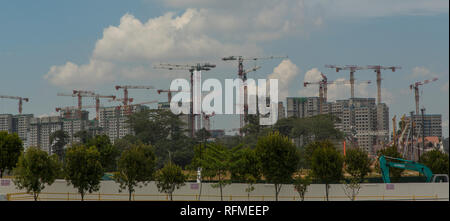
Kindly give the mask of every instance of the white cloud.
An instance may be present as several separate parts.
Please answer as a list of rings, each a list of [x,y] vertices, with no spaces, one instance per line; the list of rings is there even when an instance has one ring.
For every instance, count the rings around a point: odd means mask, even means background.
[[[429,70],[428,68],[421,66],[417,67],[414,67],[412,70],[412,72],[411,77],[415,79],[419,79],[419,78],[424,80],[429,79],[436,77],[437,77],[437,75]]]
[[[278,79],[279,98],[279,101],[284,101],[288,95],[289,93],[288,89],[290,88],[290,85],[295,84],[295,80],[294,82],[295,77],[299,75],[299,69],[291,60],[287,59],[284,59],[278,66],[273,69],[273,73],[268,76],[268,79]]]
[[[206,19],[200,10],[188,9],[182,15],[176,16],[172,13],[167,13],[162,16],[151,19],[144,23],[137,19],[133,15],[127,14],[122,17],[118,26],[111,26],[105,29],[102,38],[97,41],[90,60],[89,64],[78,65],[71,62],[58,66],[52,66],[49,71],[44,77],[52,84],[63,87],[87,87],[95,85],[108,83],[121,78],[126,79],[143,79],[140,77],[166,78],[175,76],[159,70],[155,71],[151,65],[169,61],[183,64],[200,60],[204,61],[217,60],[223,55],[244,54],[261,54],[262,50],[253,44],[236,44],[218,40],[208,36],[205,28],[199,21]]]
[[[64,87],[69,86],[85,89],[90,86],[94,85],[99,82],[105,83],[110,82],[114,79],[112,77],[110,74],[113,70],[115,65],[109,62],[101,61],[92,59],[89,64],[83,65],[78,65],[68,61],[65,65],[57,66],[52,66],[49,71],[44,77],[45,79],[49,80],[52,84]]]
[[[289,92],[288,90],[295,83],[295,79],[300,73],[299,68],[292,61],[288,59],[284,59],[279,65],[274,68],[272,73],[268,75],[267,80],[268,85],[270,79],[278,79],[278,101],[285,101],[287,96],[289,96]],[[254,78],[255,82],[248,81],[247,87],[249,95],[255,95],[257,91],[257,88],[255,84],[259,80]],[[270,91],[266,90],[266,94],[268,95]],[[267,89],[269,89],[269,85]]]
[[[65,64],[52,66],[45,77],[52,84],[64,87],[72,86],[81,87],[102,84],[123,78],[128,79],[141,79],[145,77],[161,78],[173,77],[172,73],[152,70],[152,64],[169,61],[175,63],[188,63],[192,62],[217,60],[224,56],[233,55],[259,56],[263,54],[262,45],[267,42],[281,39],[287,36],[306,34],[314,27],[321,27],[329,21],[338,17],[373,17],[403,15],[417,15],[443,13],[448,13],[448,0],[421,1],[417,0],[405,1],[396,1],[342,0],[338,1],[326,0],[309,1],[305,0],[230,0],[226,1],[200,0],[167,0],[162,3],[168,7],[183,12],[179,15],[172,12],[145,21],[141,21],[130,14],[125,14],[120,20],[120,24],[116,26],[110,26],[104,29],[102,38],[97,41],[89,62],[85,64],[76,64],[70,61]],[[154,5],[154,1],[145,0]]]

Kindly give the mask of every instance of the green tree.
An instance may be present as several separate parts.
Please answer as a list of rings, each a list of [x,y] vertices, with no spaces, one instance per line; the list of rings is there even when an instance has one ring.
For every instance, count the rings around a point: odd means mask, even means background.
[[[433,174],[449,174],[449,155],[438,150],[433,150],[426,152],[422,155],[421,156],[420,162],[429,167]]]
[[[97,135],[89,140],[88,142],[88,146],[95,146],[98,150],[100,154],[100,160],[105,171],[112,171],[116,169],[116,161],[119,155],[119,151],[116,147],[116,146],[112,145],[110,140],[108,136],[106,135]]]
[[[314,150],[315,150],[322,147],[333,147],[333,144],[328,140],[325,140],[321,141],[314,141],[307,144],[301,151],[302,155],[304,159],[303,165],[300,166],[307,168],[311,168],[311,160]]]
[[[298,175],[296,179],[294,179],[294,186],[295,190],[298,192],[301,201],[304,201],[305,196],[309,186],[312,182],[312,179],[310,175],[308,173],[305,177],[301,177],[301,175]]]
[[[203,164],[203,157],[204,151],[206,148],[206,142],[205,144],[201,144],[194,146],[194,155],[189,165],[186,167],[192,171],[198,172],[199,169],[201,173],[196,175],[201,177],[195,177],[198,178],[200,180],[199,195],[198,200],[200,200],[202,192],[202,184],[205,177],[207,177],[205,173],[203,172],[201,172]]]
[[[93,138],[91,134],[92,133],[88,133],[90,132],[86,130],[82,130],[77,132],[74,134],[74,137],[79,138],[81,143],[84,144],[88,144],[89,141]]]
[[[134,144],[138,144],[142,143],[136,136],[128,134],[129,135],[125,135],[123,138],[117,139],[114,141],[114,145],[117,150],[119,154],[120,157],[121,153],[127,149],[132,148],[130,147]]]
[[[23,150],[23,144],[22,142],[16,133],[10,134],[9,133],[4,131],[0,131],[0,178],[2,178],[6,170],[10,171],[15,167],[17,162],[20,155]]]
[[[166,193],[171,201],[173,200],[173,193],[175,189],[179,189],[181,186],[185,185],[186,179],[186,177],[183,173],[182,169],[178,166],[170,161],[168,161],[164,167],[156,172],[156,179],[157,187],[160,192],[162,192]]]
[[[291,121],[293,125],[292,127],[291,134],[291,138],[303,138],[303,144],[307,144],[314,141],[321,141],[333,139],[339,139],[343,138],[343,133],[335,128],[335,123],[339,122],[339,119],[334,116],[330,115],[316,115],[316,116],[304,118],[298,118]]]
[[[89,148],[83,145],[77,145],[71,147],[67,149],[65,165],[64,168],[65,178],[68,182],[68,185],[72,185],[76,188],[81,195],[81,199],[83,202],[84,197],[87,192],[91,193],[99,190],[100,186],[100,182],[103,175],[103,170],[100,159],[101,159],[99,151],[93,146],[89,147]]]
[[[340,153],[332,146],[324,146],[314,150],[311,160],[311,165],[312,175],[316,178],[325,183],[326,195],[327,202],[328,201],[329,189],[329,183],[336,182],[340,181],[343,176],[343,159]]]
[[[232,180],[238,179],[236,180],[244,181],[247,185],[246,191],[248,195],[248,199],[250,200],[250,194],[254,189],[254,185],[261,177],[261,164],[256,154],[255,150],[248,147],[242,149],[240,146],[232,149],[231,161],[230,170]]]
[[[342,181],[343,187],[344,192],[351,201],[355,201],[356,197],[359,193],[361,187],[360,180],[358,177],[355,177],[351,176],[348,182]]]
[[[173,114],[170,110],[156,109],[158,110],[145,110],[137,112],[129,116],[129,118],[127,121],[135,133],[135,136],[145,144],[150,144],[155,145],[159,141],[165,139],[171,138],[175,138],[181,136],[184,132],[182,128],[184,124],[177,115]]]
[[[218,180],[217,184],[212,184],[212,188],[220,188],[221,200],[223,200],[223,189],[226,185],[230,184],[230,181],[225,179],[230,167],[230,151],[224,146],[220,144],[215,143],[211,143],[207,145],[201,158],[201,162],[202,172],[208,177],[213,178],[217,178]]]
[[[50,134],[49,140],[51,147],[52,153],[57,154],[57,157],[58,155],[60,161],[63,161],[64,159],[65,152],[64,148],[69,142],[69,137],[68,133],[62,130],[58,130]]]
[[[353,148],[346,151],[346,155],[344,159],[345,165],[345,171],[350,174],[350,176],[357,180],[358,182],[362,182],[365,176],[367,176],[371,171],[370,167],[372,163],[371,159],[369,157],[367,152],[359,148]]]
[[[25,153],[20,156],[18,161],[17,166],[13,171],[14,177],[13,181],[18,189],[26,189],[27,193],[32,193],[35,201],[37,201],[39,195],[46,185],[51,185],[62,171],[62,168],[60,164],[56,155],[49,156],[48,153],[35,147],[29,147]]]
[[[297,170],[297,166],[299,161],[299,154],[296,148],[292,142],[287,137],[280,135],[277,131],[266,136],[260,138],[256,146],[256,150],[259,160],[261,163],[262,173],[265,178],[268,182],[274,183],[275,189],[275,197],[278,202],[278,195],[281,189],[283,183],[288,183],[292,181],[292,177],[293,173]]]
[[[140,186],[140,183],[147,185],[148,181],[149,183],[153,177],[155,170],[155,161],[156,161],[152,146],[148,145],[141,144],[137,144],[126,150],[122,154],[118,162],[118,172],[114,173],[114,180],[119,183],[120,187],[119,191],[126,189],[128,189],[129,195],[129,199],[131,202],[131,197],[136,187]]]
[[[400,151],[399,153],[397,147],[393,145],[393,146],[382,149],[378,151],[377,152],[378,157],[382,155],[393,158],[402,158]],[[404,170],[405,169],[397,168],[393,168],[393,167],[389,169],[389,175],[391,179],[392,182],[396,182],[400,180],[402,173]],[[378,160],[376,163],[376,169],[379,173],[380,172],[380,168]],[[394,159],[389,159],[390,161],[395,162],[401,162]]]

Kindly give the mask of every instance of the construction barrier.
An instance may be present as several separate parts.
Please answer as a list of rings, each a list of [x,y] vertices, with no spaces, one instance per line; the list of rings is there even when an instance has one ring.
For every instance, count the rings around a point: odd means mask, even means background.
[[[366,201],[370,200],[381,201],[385,200],[394,201],[412,201],[429,200],[427,201],[449,200],[449,198],[439,198],[438,195],[430,196],[423,196],[411,195],[395,196],[391,195],[387,196],[375,196],[357,195],[355,198],[356,201]],[[81,195],[78,193],[57,193],[43,192],[38,196],[38,201],[81,201]],[[113,194],[91,193],[86,193],[84,199],[86,201],[129,201],[129,194]],[[264,195],[260,196],[256,195],[224,195],[222,198],[226,201],[241,200],[248,201],[274,201],[276,196]],[[132,194],[132,201],[169,201],[168,195],[164,194]],[[34,199],[33,195],[31,194],[21,192],[19,193],[15,193],[7,194],[7,201],[33,201]],[[183,198],[183,201],[198,201],[200,195],[174,194],[173,197],[174,201]],[[279,196],[279,200],[288,201],[299,201],[302,199],[298,196]],[[304,199],[310,201],[326,201],[326,197],[322,196],[305,196]],[[329,196],[329,199],[342,201],[351,199],[347,196]],[[201,195],[202,200],[216,199],[221,197],[220,195]]]

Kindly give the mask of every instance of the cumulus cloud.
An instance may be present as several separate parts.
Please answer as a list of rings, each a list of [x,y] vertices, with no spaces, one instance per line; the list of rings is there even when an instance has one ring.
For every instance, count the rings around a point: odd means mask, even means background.
[[[432,78],[437,77],[437,75],[429,70],[428,68],[421,66],[417,67],[414,67],[412,70],[412,72],[411,77],[415,79],[421,78],[420,79]]]
[[[295,79],[300,73],[299,68],[292,61],[288,59],[284,59],[281,63],[274,68],[272,73],[268,75],[266,83],[267,83],[266,94],[268,97],[269,93],[270,83],[270,79],[278,79],[278,101],[285,101],[287,96],[289,96],[289,92],[288,89],[292,87],[293,84],[295,84]],[[256,81],[247,80],[248,95],[251,96],[256,95],[258,89],[261,85],[256,86],[258,79],[252,79]],[[255,100],[252,100],[256,97],[251,97],[248,104],[254,104]]]
[[[119,26],[111,26],[104,29],[102,38],[97,41],[89,63],[80,65],[69,61],[65,64],[52,66],[49,71],[44,77],[51,83],[58,86],[85,87],[106,83],[119,79],[138,79],[150,76],[154,78],[174,77],[170,74],[163,74],[159,71],[154,71],[151,65],[166,61],[187,63],[191,61],[217,59],[228,54],[259,54],[263,51],[253,44],[236,44],[218,40],[207,35],[204,27],[199,21],[206,19],[200,11],[195,9],[187,9],[182,15],[176,16],[172,13],[167,13],[162,16],[150,19],[144,23],[130,14],[126,14],[121,18]]]
[[[287,59],[284,59],[278,66],[274,68],[272,73],[268,76],[268,79],[278,79],[279,98],[279,101],[284,101],[288,95],[289,93],[288,89],[289,89],[291,85],[295,83],[294,78],[300,74],[299,69],[291,60]]]
[[[94,85],[99,82],[111,82],[113,79],[110,74],[113,70],[115,65],[109,62],[92,59],[89,64],[83,65],[78,65],[71,62],[67,62],[66,64],[59,66],[52,66],[49,71],[44,77],[45,79],[49,80],[51,84],[62,86],[75,86],[79,88],[88,87]]]

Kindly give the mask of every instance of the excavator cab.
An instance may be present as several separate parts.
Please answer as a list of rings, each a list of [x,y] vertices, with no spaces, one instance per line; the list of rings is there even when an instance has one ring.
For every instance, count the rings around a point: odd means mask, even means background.
[[[432,178],[432,181],[430,182],[435,183],[445,183],[449,182],[449,178],[447,174],[434,174]]]

